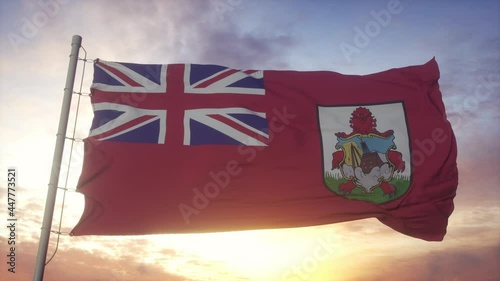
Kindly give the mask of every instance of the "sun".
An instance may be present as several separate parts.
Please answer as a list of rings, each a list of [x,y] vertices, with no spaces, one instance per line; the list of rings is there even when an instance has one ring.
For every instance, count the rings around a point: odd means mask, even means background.
[[[183,253],[191,257],[191,264],[195,259],[206,268],[193,268],[193,272],[200,272],[206,278],[207,271],[212,275],[217,272],[225,276],[229,275],[246,280],[281,280],[285,281],[300,280],[331,280],[331,275],[324,273],[331,271],[333,260],[343,254],[336,235],[320,227],[307,227],[303,228],[268,230],[259,230],[201,234],[177,235],[169,236],[169,247],[174,247],[179,254]],[[192,265],[185,259],[178,258],[175,266],[172,259],[164,263],[171,272],[176,267],[185,268]],[[162,240],[160,235],[158,242],[165,241],[165,235]]]

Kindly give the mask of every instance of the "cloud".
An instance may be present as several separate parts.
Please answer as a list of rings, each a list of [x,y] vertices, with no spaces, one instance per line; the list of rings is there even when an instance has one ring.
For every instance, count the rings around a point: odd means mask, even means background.
[[[498,130],[485,129],[494,124],[499,115],[497,109],[500,105],[500,98],[497,94],[500,89],[500,70],[497,66],[500,61],[500,36],[492,36],[484,38],[473,34],[465,34],[451,31],[452,35],[446,45],[440,46],[442,52],[447,54],[437,58],[440,62],[441,74],[440,84],[450,120],[458,136],[470,137],[479,134],[500,137]],[[474,58],[468,55],[467,50],[480,50]]]
[[[159,280],[182,281],[190,281],[191,279],[174,274],[165,272],[160,263],[151,263],[141,262],[141,252],[137,252],[129,251],[129,253],[120,255],[113,258],[106,255],[101,252],[91,252],[79,249],[71,248],[67,249],[60,249],[52,261],[46,266],[44,278],[47,280],[58,281],[62,281],[71,280],[75,281],[126,280],[135,280],[154,281]],[[33,276],[36,254],[37,244],[29,242],[20,242],[17,248],[16,273],[9,276],[9,280],[14,281],[19,281],[30,280]],[[2,237],[0,240],[1,245],[7,245],[6,240]]]
[[[497,173],[499,162],[498,154],[492,148],[488,148],[484,145],[483,147],[486,151],[477,152],[477,153],[466,152],[467,149],[473,149],[472,145],[468,146],[463,145],[458,159],[459,177],[459,185],[457,191],[457,196],[455,199],[455,210],[478,205],[487,206],[494,206],[498,204],[498,200],[500,193],[500,189],[494,188],[500,179],[500,175]],[[468,156],[464,155],[470,153]]]
[[[397,243],[402,239],[375,239],[387,250],[381,250],[377,245],[366,243],[362,247],[354,248],[346,256],[332,262],[336,265],[341,265],[346,273],[340,278],[333,280],[350,281],[370,281],[387,280],[410,281],[464,281],[473,280],[490,281],[497,280],[500,275],[500,270],[497,265],[500,261],[500,241],[488,245],[472,243],[468,244],[463,242],[457,246],[450,246],[447,242],[433,243],[412,243],[408,242],[401,244]],[[331,276],[336,276],[334,271]]]
[[[500,219],[498,215],[500,208],[496,205],[483,204],[483,205],[476,204],[472,207],[468,207],[460,205],[451,216],[448,228],[448,233],[445,239],[446,243],[459,245],[464,242],[468,245],[477,245],[482,246],[494,243],[500,243],[500,238],[498,235],[498,230],[500,226]]]
[[[82,35],[84,45],[92,57],[99,57],[107,60],[124,61],[143,63],[176,63],[180,62],[225,64],[231,67],[238,68],[284,66],[284,52],[294,44],[289,34],[277,34],[270,30],[266,32],[257,32],[251,29],[243,31],[243,27],[238,25],[237,15],[244,10],[237,6],[222,10],[210,1],[186,1],[178,2],[152,1],[146,4],[136,1],[123,1],[118,5],[112,1],[87,1],[80,4],[72,3],[73,6],[80,5],[79,9],[85,10],[87,15],[92,14],[91,18],[70,14],[66,20],[75,22],[74,26],[59,25],[52,28],[60,43],[68,41],[73,31]],[[252,5],[245,7],[245,11],[256,6]],[[122,20],[112,20],[113,17],[121,17]],[[65,39],[59,36],[64,33]]]
[[[427,254],[415,257],[401,257],[397,259],[397,262],[392,264],[390,270],[384,270],[387,275],[381,274],[374,270],[372,276],[367,276],[362,279],[368,281],[375,280],[382,280],[391,276],[396,276],[399,281],[415,281],[419,280],[438,281],[448,280],[452,281],[473,280],[495,280],[500,275],[500,271],[497,265],[500,260],[500,244],[493,247],[472,247],[465,249],[439,250],[429,251]],[[376,266],[382,266],[387,258],[381,257],[377,262]]]
[[[217,30],[209,34],[205,34],[202,39],[208,47],[201,48],[199,59],[204,62],[226,65],[235,68],[286,68],[287,66],[282,57],[293,44],[291,37],[283,35],[274,36],[266,35],[261,35],[253,33],[240,34],[231,30]]]

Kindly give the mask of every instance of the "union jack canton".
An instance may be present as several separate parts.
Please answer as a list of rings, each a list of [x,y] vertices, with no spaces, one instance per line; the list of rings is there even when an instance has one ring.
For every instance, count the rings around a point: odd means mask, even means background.
[[[247,106],[247,101],[239,101],[237,97],[265,95],[263,71],[249,70],[242,71],[215,65],[183,64],[165,65],[120,63],[98,60],[94,65],[94,78],[92,86],[92,101],[94,116],[89,137],[102,141],[162,144],[168,143],[170,138],[179,140],[184,145],[235,145],[266,146],[266,142],[269,138],[268,123],[265,112],[255,108],[255,103]],[[177,126],[181,126],[183,135],[169,135],[178,133]],[[233,102],[234,106],[227,104]]]

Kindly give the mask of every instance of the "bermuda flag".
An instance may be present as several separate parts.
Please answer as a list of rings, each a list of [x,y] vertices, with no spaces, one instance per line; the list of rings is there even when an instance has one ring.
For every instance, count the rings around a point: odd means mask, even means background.
[[[424,65],[403,67],[363,76],[342,74],[328,71],[240,70],[217,65],[183,64],[144,64],[96,61],[91,96],[94,115],[89,135],[85,140],[85,156],[77,190],[85,196],[85,208],[80,221],[72,231],[72,235],[129,235],[208,232],[314,226],[373,217],[395,230],[407,235],[426,240],[442,240],[445,234],[448,218],[451,214],[458,181],[455,137],[446,116],[438,83],[439,73],[437,62],[433,59]]]

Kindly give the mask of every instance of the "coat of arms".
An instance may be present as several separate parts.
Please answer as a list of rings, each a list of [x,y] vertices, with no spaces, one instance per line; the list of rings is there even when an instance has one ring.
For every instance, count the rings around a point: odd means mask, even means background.
[[[392,104],[350,107],[319,107],[319,113],[323,144],[324,166],[324,174],[325,182],[329,189],[340,195],[350,198],[377,203],[384,203],[400,197],[407,191],[410,184],[410,167],[404,159],[409,159],[408,137],[404,112],[401,102]],[[379,111],[383,117],[385,131],[378,128],[377,119],[372,111]],[[346,112],[350,112],[350,119],[345,118],[348,127],[339,121]],[[399,152],[397,142],[406,146],[403,150]],[[338,119],[333,122],[327,120],[332,117]]]

